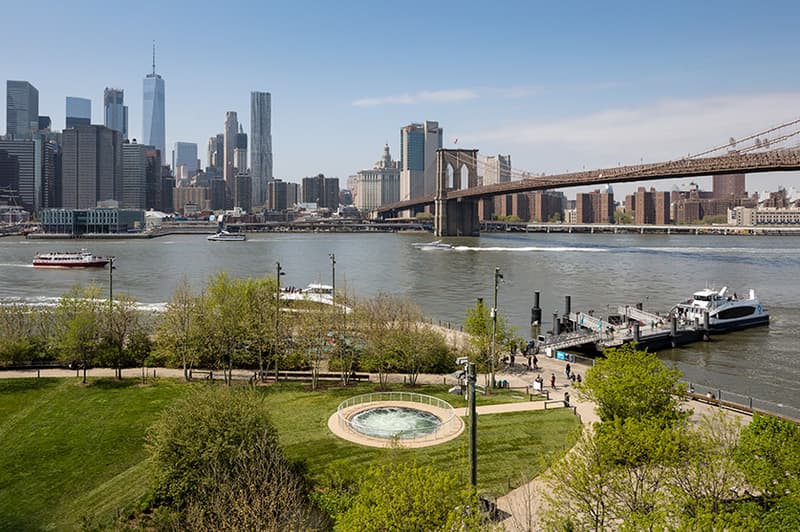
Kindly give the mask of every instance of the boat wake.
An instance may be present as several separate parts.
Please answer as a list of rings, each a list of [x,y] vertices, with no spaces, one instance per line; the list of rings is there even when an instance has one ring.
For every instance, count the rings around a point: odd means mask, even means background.
[[[579,247],[549,247],[537,246],[515,247],[501,247],[497,246],[485,247],[459,246],[453,246],[452,250],[459,251],[490,252],[575,252],[579,253],[588,252],[608,252],[609,248]]]
[[[0,297],[0,306],[25,305],[35,307],[56,307],[62,299],[61,297],[42,296],[24,297],[6,296],[8,297]],[[167,302],[149,303],[136,302],[134,307],[138,310],[144,312],[164,312],[167,306]],[[100,299],[97,301],[106,301],[108,300]]]

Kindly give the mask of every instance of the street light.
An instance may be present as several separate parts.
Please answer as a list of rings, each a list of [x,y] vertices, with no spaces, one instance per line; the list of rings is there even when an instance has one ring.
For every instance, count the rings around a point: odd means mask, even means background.
[[[332,304],[335,313],[335,297],[336,293],[335,290],[336,286],[335,281],[335,268],[336,262],[334,253],[330,253],[329,256],[331,263],[331,271],[332,293]]]
[[[491,387],[495,388],[495,367],[496,345],[497,321],[497,304],[498,280],[504,279],[500,270],[497,266],[494,271],[494,276],[493,289],[494,293],[493,300],[493,306],[491,310],[492,324],[492,339],[490,363],[491,383]]]
[[[277,384],[278,378],[278,358],[279,336],[279,323],[281,294],[280,287],[280,280],[282,275],[286,275],[282,268],[280,262],[276,260],[276,303],[275,326],[275,350],[274,354],[275,358],[275,378]]]

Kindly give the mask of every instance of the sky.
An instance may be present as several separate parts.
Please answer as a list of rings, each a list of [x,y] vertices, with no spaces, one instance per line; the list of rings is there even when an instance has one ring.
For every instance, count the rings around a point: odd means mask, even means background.
[[[129,111],[129,138],[142,135],[142,80],[151,69],[153,40],[157,47],[157,70],[166,84],[166,131],[168,151],[176,141],[195,142],[204,165],[209,137],[222,132],[226,111],[237,111],[245,132],[249,132],[249,93],[256,90],[271,92],[274,176],[293,182],[317,173],[343,178],[375,164],[386,142],[397,159],[401,126],[434,119],[444,128],[444,147],[477,148],[482,155],[510,154],[514,170],[552,173],[676,159],[799,117],[800,111],[800,40],[795,38],[800,2],[775,0],[768,3],[730,1],[655,2],[423,1],[184,1],[116,3],[90,0],[3,3],[3,52],[0,56],[1,78],[28,80],[40,91],[40,114],[52,116],[54,130],[64,128],[66,95],[91,98],[93,123],[102,123],[104,87],[123,88]],[[800,187],[800,173],[776,173],[748,176],[749,191]],[[637,184],[617,184],[615,193],[629,193]],[[687,180],[654,183],[660,190]],[[0,106],[0,124],[5,124],[5,106]],[[710,188],[710,178],[700,178],[701,187]]]

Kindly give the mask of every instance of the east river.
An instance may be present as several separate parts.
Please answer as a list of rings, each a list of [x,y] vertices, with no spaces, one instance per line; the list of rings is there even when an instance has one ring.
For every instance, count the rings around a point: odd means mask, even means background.
[[[52,302],[76,283],[95,283],[107,291],[109,270],[40,270],[30,266],[34,252],[88,248],[97,255],[114,255],[117,259],[113,274],[114,294],[127,293],[148,307],[165,303],[183,276],[198,287],[216,272],[224,271],[233,276],[274,275],[277,260],[286,272],[282,285],[304,287],[310,282],[331,282],[330,252],[336,255],[336,286],[363,298],[382,291],[412,297],[430,317],[459,327],[467,309],[479,296],[491,303],[494,267],[499,267],[504,277],[498,289],[498,307],[523,336],[530,337],[529,322],[534,290],[540,291],[545,329],[549,329],[553,311],[564,312],[564,295],[572,295],[572,308],[605,316],[619,305],[643,303],[645,310],[663,313],[701,288],[729,286],[729,291],[743,295],[752,287],[771,314],[771,325],[713,337],[711,342],[701,342],[660,353],[663,360],[676,364],[688,381],[786,406],[783,412],[800,419],[800,237],[549,234],[489,234],[476,238],[445,240],[456,247],[452,250],[419,250],[411,243],[431,241],[430,235],[406,234],[250,234],[247,242],[208,242],[204,235],[170,236],[148,240],[102,241],[26,240],[15,237],[0,238],[0,301]]]

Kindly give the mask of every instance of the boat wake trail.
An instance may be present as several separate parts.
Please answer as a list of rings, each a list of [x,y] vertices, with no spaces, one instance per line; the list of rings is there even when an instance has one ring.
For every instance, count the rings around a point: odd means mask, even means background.
[[[552,252],[574,252],[578,253],[589,252],[608,252],[609,248],[581,247],[551,247],[537,246],[515,247],[500,247],[496,246],[488,247],[453,246],[452,250],[459,251],[490,252]]]

